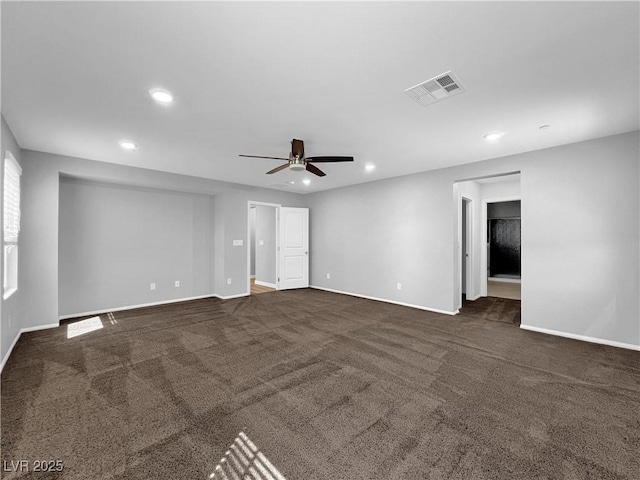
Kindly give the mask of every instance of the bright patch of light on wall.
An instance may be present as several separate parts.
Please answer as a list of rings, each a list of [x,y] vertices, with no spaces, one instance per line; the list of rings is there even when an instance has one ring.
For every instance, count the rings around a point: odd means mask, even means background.
[[[367,172],[371,172],[372,171],[376,168],[374,164],[373,164],[370,163],[365,165],[365,169]]]
[[[119,142],[121,147],[129,151],[133,151],[137,150],[137,144],[128,140],[124,140]]]
[[[157,89],[151,89],[149,92],[153,99],[158,102],[164,104],[169,104],[173,102],[174,96],[169,92],[165,90],[156,88]]]
[[[306,185],[310,185],[311,181],[310,179],[306,178],[302,180],[303,184]]]
[[[98,316],[87,319],[69,324],[67,328],[67,337],[68,339],[72,338],[95,331],[103,328],[102,322],[99,316]]]
[[[489,142],[496,141],[503,137],[505,133],[496,131],[495,132],[491,132],[486,134],[483,136],[484,140],[489,141]]]

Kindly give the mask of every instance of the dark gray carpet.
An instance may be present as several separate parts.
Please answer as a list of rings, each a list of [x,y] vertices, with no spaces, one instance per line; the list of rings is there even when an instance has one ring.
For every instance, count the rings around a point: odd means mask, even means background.
[[[461,315],[482,319],[520,325],[521,321],[521,301],[519,300],[495,297],[482,297],[474,301],[469,301],[465,299],[459,313]]]
[[[100,316],[104,328],[67,340],[67,327],[23,334],[2,374],[2,458],[5,470],[12,460],[63,460],[64,471],[56,474],[3,472],[3,478],[125,479],[255,479],[284,478],[291,480],[324,479],[638,479],[640,468],[640,378],[639,353],[523,331],[511,322],[487,320],[479,311],[451,317],[383,303],[312,290],[267,293],[228,301],[209,299]]]

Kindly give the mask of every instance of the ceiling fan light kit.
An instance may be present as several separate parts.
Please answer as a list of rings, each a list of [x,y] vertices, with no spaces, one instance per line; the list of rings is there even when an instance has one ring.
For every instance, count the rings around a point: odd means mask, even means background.
[[[306,164],[304,159],[303,158],[295,157],[291,157],[289,161],[289,169],[292,171],[301,171],[306,170]]]
[[[305,170],[321,177],[327,175],[321,170],[311,163],[316,162],[322,162],[326,163],[333,162],[349,162],[354,161],[354,158],[349,156],[327,156],[305,157],[304,150],[304,142],[294,138],[291,143],[291,151],[288,158],[250,155],[238,155],[242,157],[284,160],[288,162],[267,172],[267,174],[272,174],[288,168],[292,171],[301,171]]]

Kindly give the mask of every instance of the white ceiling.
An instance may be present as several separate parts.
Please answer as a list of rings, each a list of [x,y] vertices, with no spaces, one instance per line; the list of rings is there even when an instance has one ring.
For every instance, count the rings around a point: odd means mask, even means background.
[[[259,3],[185,2],[2,2],[2,111],[22,148],[259,186],[311,192],[549,147],[639,129],[639,2],[419,2]],[[265,176],[279,161],[241,158],[238,153],[287,157],[292,137],[304,139],[307,155],[353,155],[354,164],[323,164],[327,177],[287,171]],[[419,106],[403,90],[448,70],[455,72],[468,92],[426,107]],[[177,101],[167,108],[150,100],[148,89],[161,86],[177,94]],[[140,145],[137,152],[123,152],[117,141],[127,138]],[[507,133],[500,142],[483,142],[483,134],[496,130]],[[378,167],[368,174],[363,166],[370,161]],[[303,176],[313,179],[310,186],[300,184]],[[281,185],[295,179],[293,187]]]

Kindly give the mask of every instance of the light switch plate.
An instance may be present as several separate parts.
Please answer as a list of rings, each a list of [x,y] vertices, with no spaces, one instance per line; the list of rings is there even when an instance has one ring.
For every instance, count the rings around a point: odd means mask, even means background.
[[[243,246],[243,240],[233,240],[233,246]]]
[[[260,246],[264,245],[264,240],[259,240],[259,245],[262,245]]]

